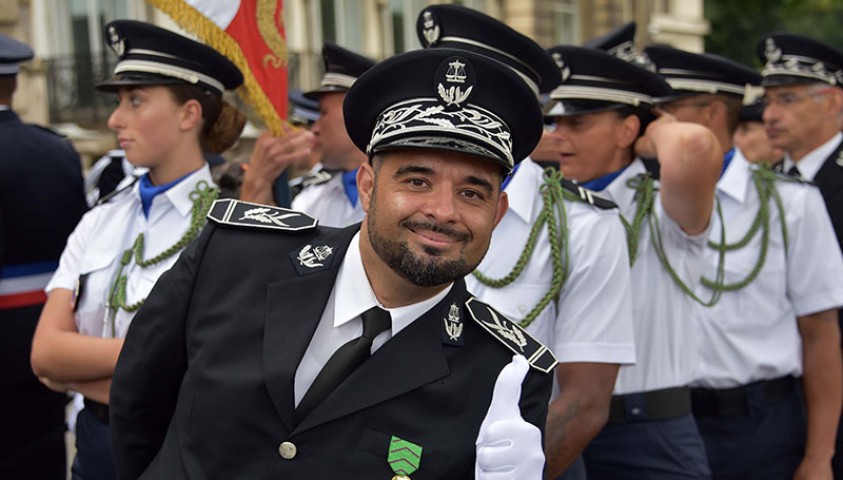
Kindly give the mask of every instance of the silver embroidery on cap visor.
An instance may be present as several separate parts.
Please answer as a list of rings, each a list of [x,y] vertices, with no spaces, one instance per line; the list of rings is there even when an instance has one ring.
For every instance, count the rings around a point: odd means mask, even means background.
[[[828,69],[824,63],[815,59],[806,57],[784,55],[779,62],[768,62],[762,71],[762,76],[766,77],[770,76],[779,75],[794,76],[815,79],[833,85],[843,85],[843,73],[839,70],[833,72]]]
[[[843,73],[839,70],[833,72],[829,70],[823,62],[814,58],[796,55],[784,55],[781,49],[775,43],[774,38],[767,38],[765,42],[765,55],[767,62],[761,73],[764,77],[777,75],[794,76],[815,79],[833,85],[843,84]]]
[[[450,144],[465,148],[466,152],[496,159],[510,168],[514,165],[512,151],[512,137],[510,128],[494,113],[472,104],[467,104],[456,110],[448,110],[437,98],[415,98],[400,102],[388,108],[379,116],[366,152],[370,156],[381,148],[401,146],[413,146],[434,148]]]

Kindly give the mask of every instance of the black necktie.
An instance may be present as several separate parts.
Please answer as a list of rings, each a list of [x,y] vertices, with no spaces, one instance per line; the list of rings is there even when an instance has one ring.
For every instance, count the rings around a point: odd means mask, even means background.
[[[390,313],[378,307],[373,307],[361,315],[363,326],[362,336],[351,340],[336,350],[319,373],[296,409],[296,416],[299,421],[304,418],[318,405],[346,378],[370,356],[371,352],[372,342],[377,335],[391,327]]]
[[[796,166],[794,165],[787,171],[787,175],[797,178],[802,178],[802,176],[800,172]]]

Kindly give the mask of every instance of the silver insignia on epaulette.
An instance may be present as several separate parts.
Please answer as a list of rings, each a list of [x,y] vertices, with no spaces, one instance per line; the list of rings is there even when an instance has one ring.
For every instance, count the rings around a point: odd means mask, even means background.
[[[297,257],[301,265],[311,268],[315,268],[324,266],[322,262],[333,253],[333,248],[326,245],[314,247],[310,245],[305,245],[299,252]]]
[[[483,321],[484,324],[498,332],[501,336],[509,340],[519,347],[523,354],[524,348],[527,344],[527,341],[522,332],[515,327],[511,328],[508,327],[501,322],[494,310],[487,306],[486,307],[495,323]]]
[[[448,336],[453,341],[458,341],[463,331],[464,326],[459,317],[459,307],[455,304],[451,304],[448,317],[443,319]]]
[[[252,220],[264,223],[271,223],[283,227],[291,227],[282,220],[292,217],[297,217],[301,214],[295,213],[290,213],[282,214],[279,212],[266,213],[272,210],[271,208],[254,208],[244,212],[242,217],[238,220]]]

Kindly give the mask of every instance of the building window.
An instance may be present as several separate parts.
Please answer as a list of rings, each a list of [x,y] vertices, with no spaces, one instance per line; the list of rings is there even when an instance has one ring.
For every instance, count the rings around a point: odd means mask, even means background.
[[[554,0],[551,7],[552,23],[552,37],[554,45],[567,44],[571,44],[575,45],[581,43],[579,28],[579,0]]]

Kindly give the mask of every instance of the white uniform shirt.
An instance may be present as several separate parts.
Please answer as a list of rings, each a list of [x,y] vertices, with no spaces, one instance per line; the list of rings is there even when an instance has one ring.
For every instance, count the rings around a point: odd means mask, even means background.
[[[630,272],[636,354],[636,364],[621,366],[615,388],[615,394],[626,394],[688,385],[692,381],[697,359],[697,341],[691,315],[694,301],[675,284],[663,266],[653,246],[646,218],[640,230],[637,258]],[[665,212],[658,192],[655,196],[653,213],[658,219],[664,251],[673,269],[690,288],[694,288],[700,277],[708,231],[689,237]],[[635,190],[627,186],[627,181],[646,171],[641,159],[636,159],[600,194],[617,203],[622,214],[631,222],[636,208],[634,200]]]
[[[349,341],[361,336],[363,332],[361,315],[372,307],[379,306],[389,312],[392,320],[391,328],[381,333],[374,339],[371,351],[373,353],[394,336],[441,301],[451,290],[453,283],[430,299],[407,306],[388,309],[379,303],[372,289],[363,265],[359,247],[360,237],[359,231],[352,239],[338,272],[337,278],[317,328],[305,353],[296,371],[294,383],[294,396],[295,406],[299,404],[317,376],[336,350]]]
[[[356,205],[352,205],[344,190],[342,174],[338,174],[326,182],[304,188],[292,201],[291,208],[309,215],[317,219],[320,225],[341,228],[363,221],[365,213],[358,198]]]
[[[88,274],[75,316],[78,331],[82,334],[101,337],[111,337],[106,300],[117,272],[123,252],[131,247],[140,233],[145,235],[144,259],[151,259],[178,242],[189,228],[193,203],[189,195],[201,180],[213,187],[209,167],[205,165],[168,190],[154,197],[147,219],[143,214],[139,192],[139,183],[106,203],[86,213],[69,238],[56,272],[46,288],[47,293],[58,287],[76,292],[80,275]],[[133,260],[122,271],[128,278],[126,300],[129,305],[146,298],[159,277],[173,265],[178,258],[176,254],[158,264],[145,268],[138,267]],[[115,337],[123,338],[135,313],[118,309],[114,321]]]
[[[802,350],[796,317],[838,307],[843,304],[843,260],[822,198],[817,188],[807,184],[783,181],[775,183],[784,205],[789,244],[786,252],[783,239],[779,211],[773,199],[769,200],[770,225],[768,250],[763,268],[755,280],[741,290],[723,293],[719,303],[708,309],[697,304],[695,319],[699,334],[700,364],[694,385],[710,388],[729,388],[760,380],[767,380],[789,375],[800,376],[802,372]],[[731,163],[717,185],[717,195],[722,207],[727,243],[734,243],[744,237],[756,217],[759,206],[758,193],[752,178],[752,167],[737,149]],[[725,260],[725,283],[734,283],[745,279],[756,264],[761,246],[760,230],[746,247],[727,252]],[[718,253],[709,247],[706,253],[705,278],[715,279]],[[720,219],[715,217],[709,238],[716,243],[720,243],[721,227]],[[703,298],[709,298],[712,291],[700,285],[697,292]]]
[[[603,210],[581,202],[565,201],[569,232],[568,245],[570,260],[567,277],[557,302],[552,301],[527,328],[532,335],[551,349],[560,363],[589,362],[627,364],[635,361],[629,288],[629,268],[625,232],[616,210]],[[527,158],[520,165],[506,188],[509,199],[509,209],[493,233],[490,248],[478,270],[488,277],[498,279],[508,274],[521,254],[543,205],[540,188],[543,183],[543,168]],[[549,290],[552,278],[550,243],[546,224],[540,231],[536,247],[523,272],[513,283],[503,288],[493,288],[483,285],[472,274],[466,277],[468,290],[515,322],[521,322]]]
[[[785,154],[783,166],[783,171],[788,172],[795,164],[802,178],[813,182],[815,177],[827,159],[835,150],[843,139],[843,134],[838,133],[825,143],[805,156],[796,163],[792,160],[789,154]]]

